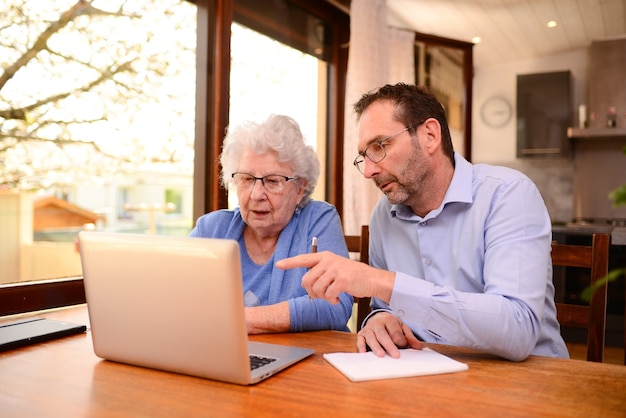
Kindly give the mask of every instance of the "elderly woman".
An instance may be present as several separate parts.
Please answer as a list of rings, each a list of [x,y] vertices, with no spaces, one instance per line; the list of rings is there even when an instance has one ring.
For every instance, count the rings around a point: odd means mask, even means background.
[[[272,115],[262,123],[247,122],[229,131],[225,139],[220,161],[222,166],[221,181],[225,187],[232,183],[236,188],[240,207],[230,210],[218,210],[199,217],[191,236],[202,237],[227,238],[237,240],[240,246],[248,334],[272,332],[295,332],[326,329],[347,330],[346,324],[352,312],[353,298],[343,293],[337,305],[318,299],[311,300],[301,285],[301,278],[307,269],[279,270],[274,265],[278,260],[311,251],[312,238],[317,237],[319,250],[326,250],[348,257],[340,219],[334,206],[322,201],[312,201],[311,197],[320,173],[319,162],[314,150],[306,144],[297,122],[288,116]]]

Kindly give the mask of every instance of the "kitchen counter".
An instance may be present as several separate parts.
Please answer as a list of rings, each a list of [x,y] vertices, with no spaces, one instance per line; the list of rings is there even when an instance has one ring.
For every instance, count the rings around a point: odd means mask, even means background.
[[[552,230],[553,234],[585,235],[590,235],[598,233],[607,233],[611,234],[616,227],[611,225],[603,224],[561,224],[557,225],[553,225]]]
[[[612,232],[612,237],[611,241],[612,245],[621,245],[626,246],[626,227],[615,227]]]
[[[611,245],[626,246],[626,226],[616,226],[600,224],[556,224],[552,226],[552,231],[553,235],[556,234],[568,235],[589,236],[598,233],[607,233],[611,234]]]

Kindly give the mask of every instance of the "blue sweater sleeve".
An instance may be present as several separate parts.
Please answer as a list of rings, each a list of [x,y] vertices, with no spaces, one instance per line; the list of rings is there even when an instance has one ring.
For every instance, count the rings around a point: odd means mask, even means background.
[[[310,300],[301,285],[301,278],[306,273],[306,269],[295,269],[286,271],[286,280],[297,283],[300,290],[297,296],[289,298],[289,306],[291,322],[291,331],[295,332],[328,329],[342,330],[347,331],[347,322],[352,313],[353,297],[345,293],[340,295],[340,302],[336,304],[331,304],[325,300],[317,299]],[[309,252],[313,236],[318,238],[318,251],[330,251],[345,257],[349,257],[340,219],[335,207],[325,202],[312,201],[299,213],[297,232],[294,236],[293,247],[290,256]],[[277,254],[276,260],[280,259]]]

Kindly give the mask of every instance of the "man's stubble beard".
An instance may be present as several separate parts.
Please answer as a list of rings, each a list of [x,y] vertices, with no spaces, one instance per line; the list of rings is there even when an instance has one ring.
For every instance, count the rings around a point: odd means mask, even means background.
[[[414,143],[412,143],[411,151],[412,153],[411,157],[408,161],[406,166],[399,175],[399,178],[405,179],[402,183],[394,176],[396,190],[385,193],[389,203],[396,205],[411,205],[409,201],[419,194],[422,185],[428,173],[423,171],[426,166],[422,157],[421,149]]]

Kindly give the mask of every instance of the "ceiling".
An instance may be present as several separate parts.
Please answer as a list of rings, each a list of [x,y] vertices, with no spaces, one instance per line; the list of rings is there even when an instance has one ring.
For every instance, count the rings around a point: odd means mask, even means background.
[[[408,28],[423,33],[470,42],[477,35],[483,40],[474,47],[474,67],[490,66],[508,62],[530,59],[585,48],[594,40],[626,36],[626,0],[387,0],[388,20],[393,26]],[[554,19],[558,25],[554,28],[547,28],[546,23]]]

